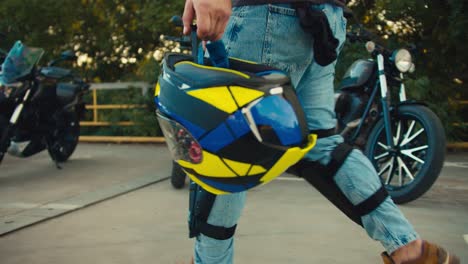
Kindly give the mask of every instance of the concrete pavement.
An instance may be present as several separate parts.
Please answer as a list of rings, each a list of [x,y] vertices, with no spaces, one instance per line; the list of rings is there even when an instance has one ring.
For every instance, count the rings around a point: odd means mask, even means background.
[[[188,202],[188,189],[174,190],[166,180],[103,201],[0,237],[0,264],[54,264],[97,263],[101,264],[140,263],[187,263],[192,254],[192,241],[187,238],[186,214]],[[370,240],[362,229],[347,219],[315,190],[302,180],[285,175],[272,182],[249,192],[247,204],[240,221],[236,237],[236,248],[235,263],[381,263],[379,253],[383,250],[379,243]],[[468,245],[463,236],[468,234],[468,177],[465,167],[468,163],[467,155],[455,155],[450,157],[437,183],[427,194],[416,201],[400,207],[424,238],[438,242],[461,257],[463,263],[468,263]],[[160,174],[167,175],[169,165],[162,159],[152,165],[160,167]],[[135,172],[132,178],[123,178],[118,182],[110,182],[108,187],[123,181],[132,182],[146,175]],[[129,148],[127,153],[130,157],[140,151]],[[113,173],[119,178],[119,169],[116,163]],[[89,187],[84,193],[92,191]]]
[[[26,226],[76,210],[159,181],[169,177],[170,171],[170,159],[167,149],[164,145],[127,145],[105,144],[80,144],[71,159],[66,163],[61,164],[62,169],[57,169],[51,160],[46,151],[27,159],[23,159],[7,156],[0,167],[0,236]]]

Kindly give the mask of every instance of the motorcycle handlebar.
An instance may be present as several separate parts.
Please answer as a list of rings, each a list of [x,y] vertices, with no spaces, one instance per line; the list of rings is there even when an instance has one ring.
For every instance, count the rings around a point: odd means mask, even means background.
[[[184,48],[192,47],[191,46],[192,42],[189,36],[183,36],[183,35],[179,37],[171,36],[164,36],[164,39],[180,43],[180,46]],[[173,15],[169,20],[169,22],[173,24],[176,27],[183,27],[183,21],[181,17],[176,15]]]
[[[169,21],[170,22],[175,26],[178,27],[183,27],[183,21],[181,17],[176,15],[175,15],[171,17]]]
[[[353,43],[357,42],[364,43],[371,41],[375,44],[375,51],[381,53],[385,55],[391,56],[392,52],[393,51],[389,50],[383,46],[378,44],[374,41],[377,37],[371,32],[362,27],[362,25],[359,25],[359,30],[357,31],[347,32],[346,34],[347,40]],[[414,54],[417,50],[417,48],[415,44],[410,44],[405,47],[411,54]]]
[[[361,24],[356,24],[357,30],[354,30],[346,33],[347,38],[352,42],[361,42],[366,43],[364,42],[372,41],[377,38],[373,33],[368,30]]]
[[[366,31],[364,33],[362,32],[349,32],[346,34],[347,38],[347,40],[353,43],[357,42],[362,43],[366,43],[366,48],[368,48],[368,43],[372,42],[373,44],[373,48],[372,52],[376,51],[383,54],[387,54],[390,53],[389,51],[382,46],[373,41],[374,38],[371,35],[371,34]]]

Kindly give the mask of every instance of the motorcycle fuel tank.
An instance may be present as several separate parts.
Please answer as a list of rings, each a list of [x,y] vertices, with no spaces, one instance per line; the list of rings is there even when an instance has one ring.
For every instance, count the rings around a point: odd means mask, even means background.
[[[80,90],[80,86],[78,84],[68,83],[58,83],[56,93],[57,93],[57,97],[60,103],[65,104],[72,102],[76,95]]]
[[[361,86],[367,82],[375,71],[375,62],[371,60],[365,60],[361,59],[356,61],[349,67],[342,80],[340,85],[340,89],[347,89]]]

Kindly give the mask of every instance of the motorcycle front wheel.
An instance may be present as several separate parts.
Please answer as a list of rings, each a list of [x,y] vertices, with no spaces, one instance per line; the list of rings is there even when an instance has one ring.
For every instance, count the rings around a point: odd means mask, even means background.
[[[8,130],[7,132],[8,126],[9,126],[8,121],[5,117],[1,116],[0,117],[0,164],[2,161],[4,156],[9,145]]]
[[[445,157],[445,135],[443,127],[438,117],[427,107],[420,105],[405,105],[399,107],[398,110],[391,113],[391,121],[392,135],[394,146],[393,150],[388,146],[386,138],[385,124],[382,118],[378,121],[370,133],[365,149],[365,154],[370,160],[376,169],[381,180],[395,203],[402,204],[412,201],[420,197],[430,189],[438,177],[442,168]]]
[[[78,115],[74,113],[68,113],[65,118],[65,124],[63,128],[58,129],[54,133],[51,142],[49,147],[48,145],[48,151],[51,158],[57,162],[64,162],[68,160],[75,150],[79,140],[80,132],[80,127]]]

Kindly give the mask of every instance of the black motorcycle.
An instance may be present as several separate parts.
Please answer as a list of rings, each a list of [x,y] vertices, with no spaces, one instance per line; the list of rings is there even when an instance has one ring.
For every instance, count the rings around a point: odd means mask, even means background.
[[[47,66],[41,67],[37,64],[44,53],[44,49],[25,46],[21,41],[17,41],[8,53],[3,62],[0,75],[0,163],[6,153],[18,157],[25,158],[47,149],[50,156],[59,169],[59,163],[67,161],[74,151],[78,143],[80,132],[80,126],[79,121],[85,111],[83,96],[89,89],[89,85],[78,75],[71,70],[56,66],[59,62],[74,61],[78,58],[70,51],[63,52],[59,58],[50,62]]]
[[[414,50],[414,47],[389,50],[373,41],[372,34],[361,27],[359,31],[347,35],[348,41],[365,43],[366,50],[372,55],[372,59],[359,59],[352,64],[344,76],[340,85],[340,90],[336,95],[337,133],[341,134],[347,142],[363,150],[376,169],[382,182],[395,202],[399,204],[410,202],[418,198],[428,191],[439,176],[445,157],[445,133],[439,118],[423,103],[407,98],[404,81],[404,74],[413,72],[415,68],[410,50]]]

